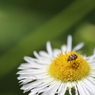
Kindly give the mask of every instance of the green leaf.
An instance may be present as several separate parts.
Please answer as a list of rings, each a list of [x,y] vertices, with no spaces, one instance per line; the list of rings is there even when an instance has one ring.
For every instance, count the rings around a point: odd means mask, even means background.
[[[1,8],[0,13],[0,56],[1,54],[1,53],[5,53],[8,49],[13,47],[15,44],[16,43],[20,40],[25,36],[30,33],[30,29],[31,31],[33,30],[40,25],[45,22],[53,15],[55,14],[53,13],[48,15],[48,12],[44,14],[42,12],[35,10],[31,10],[31,11],[27,9],[25,10],[17,7],[13,7],[8,5],[7,6],[3,5],[3,7],[0,3],[0,10]]]
[[[93,53],[93,51],[95,47],[95,39],[94,41],[95,37],[95,25],[93,24],[87,23],[89,22],[84,22],[84,23],[80,25],[77,29],[75,35],[74,33],[74,38],[78,40],[74,41],[77,42],[80,40],[85,42],[85,47],[83,51],[87,54],[86,55],[91,53],[92,55]]]
[[[71,27],[77,23],[87,15],[95,6],[95,0],[75,0],[71,5],[62,11],[57,15],[50,20],[46,23],[33,31],[32,32],[34,33],[31,33],[25,37],[23,37],[23,39],[17,43],[17,45],[13,47],[13,48],[6,52],[6,54],[2,55],[0,58],[0,77],[1,77],[7,73],[11,70],[15,68],[14,67],[18,66],[22,60],[23,56],[33,54],[31,53],[35,50],[38,50],[40,48],[44,45],[45,45],[46,41],[53,39],[62,34],[66,32],[66,30],[70,29]]]

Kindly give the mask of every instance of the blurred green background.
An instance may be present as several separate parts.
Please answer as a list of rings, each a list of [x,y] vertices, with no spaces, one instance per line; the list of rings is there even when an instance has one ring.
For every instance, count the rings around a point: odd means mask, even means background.
[[[73,46],[80,42],[85,42],[85,45],[83,49],[82,48],[83,53],[88,55],[93,54],[93,50],[95,47],[95,0],[0,0],[0,95],[27,95],[27,93],[23,94],[18,83],[16,72],[18,71],[17,68],[23,61],[24,63],[23,57],[26,56],[33,56],[33,51],[46,50],[45,45],[47,41],[51,41],[53,47],[58,48],[60,48],[62,44],[66,44],[66,39],[68,34],[71,34],[73,37]]]

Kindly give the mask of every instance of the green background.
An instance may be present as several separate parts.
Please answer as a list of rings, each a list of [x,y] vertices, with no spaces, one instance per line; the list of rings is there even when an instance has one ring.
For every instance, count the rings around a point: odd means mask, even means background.
[[[18,71],[17,68],[23,61],[24,63],[23,57],[26,56],[33,56],[33,52],[34,50],[38,51],[42,50],[46,50],[45,47],[47,41],[51,41],[53,48],[60,48],[62,44],[66,44],[66,40],[68,35],[71,34],[73,37],[73,46],[80,42],[84,42],[86,44],[85,45],[82,50],[82,53],[88,55],[93,54],[93,51],[95,47],[95,0],[0,0],[0,95],[26,95],[29,93],[23,94],[23,93],[20,89],[21,86],[19,86],[16,73]]]

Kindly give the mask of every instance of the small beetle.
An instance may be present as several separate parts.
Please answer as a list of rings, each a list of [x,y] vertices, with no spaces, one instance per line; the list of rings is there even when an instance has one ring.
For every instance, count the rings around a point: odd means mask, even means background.
[[[72,55],[68,56],[68,61],[71,61],[77,59],[77,55],[75,54],[70,54]]]

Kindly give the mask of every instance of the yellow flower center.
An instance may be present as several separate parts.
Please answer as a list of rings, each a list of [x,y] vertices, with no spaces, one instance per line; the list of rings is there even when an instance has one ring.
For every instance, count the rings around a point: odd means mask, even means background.
[[[60,53],[57,57],[58,58],[55,58],[52,62],[49,67],[49,74],[53,77],[57,79],[61,80],[65,82],[70,81],[74,81],[79,80],[84,77],[88,75],[90,70],[90,68],[89,63],[85,62],[87,61],[83,59],[81,55],[74,51],[71,51],[68,53],[65,52],[65,54]]]

